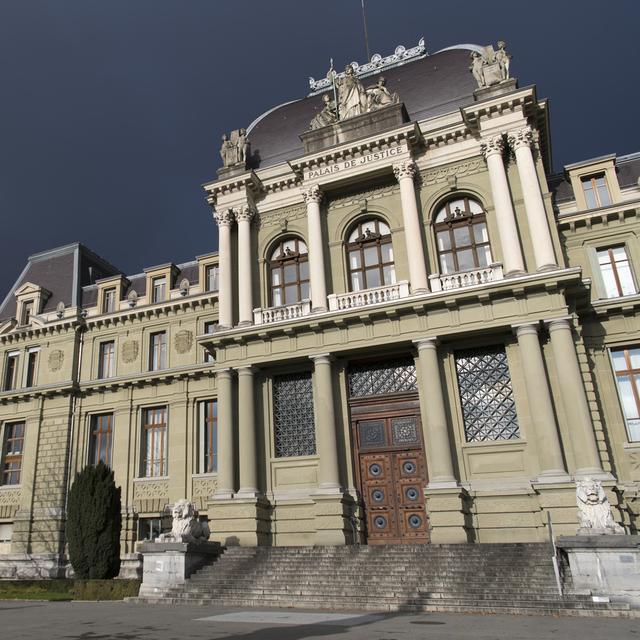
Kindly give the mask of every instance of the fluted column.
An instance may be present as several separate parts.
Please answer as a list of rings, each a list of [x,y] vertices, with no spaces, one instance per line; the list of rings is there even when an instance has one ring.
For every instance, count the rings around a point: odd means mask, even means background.
[[[528,324],[515,327],[521,356],[523,371],[532,421],[536,439],[541,469],[540,480],[568,480],[565,467],[553,409],[552,401],[539,340],[537,324]]]
[[[256,446],[255,406],[254,393],[254,369],[250,366],[238,368],[238,416],[239,438],[239,475],[240,485],[239,494],[252,495],[257,494],[257,469]]]
[[[597,446],[590,411],[571,330],[571,325],[568,319],[549,320],[548,325],[559,385],[571,436],[576,467],[576,475],[603,474]]]
[[[226,210],[218,210],[214,212],[214,218],[218,225],[219,231],[219,289],[218,293],[219,315],[219,324],[221,328],[231,328],[233,325],[233,293],[232,268],[231,226],[234,218],[232,209]]]
[[[515,154],[529,228],[537,270],[542,271],[557,268],[557,263],[542,196],[531,148],[533,141],[533,135],[531,129],[528,125],[520,130],[509,132],[508,141]]]
[[[327,297],[324,258],[324,245],[320,212],[320,205],[323,195],[321,189],[316,185],[312,185],[303,190],[302,195],[307,207],[308,243],[311,298],[312,311],[325,311],[327,307]]]
[[[498,135],[482,141],[482,151],[487,163],[495,212],[496,223],[499,233],[502,247],[503,265],[505,275],[516,275],[524,273],[524,263],[518,235],[516,221],[503,160],[504,141],[502,136]]]
[[[320,490],[337,491],[340,487],[337,447],[336,426],[330,356],[325,354],[310,357],[314,363],[314,404],[316,420],[316,433],[317,453],[319,457],[318,470],[318,484]]]
[[[233,395],[232,390],[233,386],[232,369],[224,369],[216,372],[217,386],[218,419],[217,440],[218,465],[216,490],[214,496],[220,498],[231,498],[234,492],[235,460],[233,424]]]
[[[420,340],[415,342],[418,350],[423,406],[423,414],[425,418],[425,448],[429,464],[429,486],[433,488],[455,485],[455,480],[444,398],[437,351],[437,340],[433,338]]]
[[[248,204],[238,208],[235,212],[235,216],[238,226],[238,287],[239,309],[239,323],[242,327],[253,323],[252,278],[252,266],[253,262],[251,252],[251,221],[254,215],[254,209]]]
[[[395,164],[393,170],[400,187],[401,203],[411,289],[413,293],[429,292],[429,290],[420,218],[417,205],[414,184],[414,178],[416,174],[416,164],[411,160]]]

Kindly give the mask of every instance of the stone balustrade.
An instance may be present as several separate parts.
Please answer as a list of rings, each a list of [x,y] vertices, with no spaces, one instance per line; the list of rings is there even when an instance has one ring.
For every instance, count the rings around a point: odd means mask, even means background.
[[[332,294],[328,296],[329,311],[341,311],[364,306],[388,302],[408,297],[409,295],[409,284],[406,280],[390,285],[342,294]]]
[[[262,309],[258,308],[253,310],[254,318],[254,324],[269,324],[282,321],[293,320],[309,315],[311,312],[311,301],[307,299],[297,303],[289,305]]]
[[[502,264],[498,263],[494,263],[484,268],[442,275],[434,274],[429,277],[432,292],[446,291],[461,288],[489,283],[503,279],[503,273]]]

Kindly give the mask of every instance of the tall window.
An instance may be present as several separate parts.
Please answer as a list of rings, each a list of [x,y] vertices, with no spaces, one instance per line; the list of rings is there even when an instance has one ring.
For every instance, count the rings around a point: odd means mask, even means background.
[[[111,466],[112,454],[112,442],[113,414],[91,415],[90,424],[91,431],[90,436],[89,463],[95,465],[102,461],[106,466]]]
[[[310,373],[296,373],[284,375],[275,376],[273,380],[273,388],[275,457],[285,457],[314,455],[316,451],[315,428],[313,399],[312,380]]]
[[[152,278],[152,303],[156,303],[161,302],[166,300],[166,277],[162,277]]]
[[[218,273],[219,273],[217,265],[210,265],[205,268],[205,277],[206,281],[205,283],[206,291],[210,292],[214,291],[218,291],[219,286],[218,283]]]
[[[609,205],[612,204],[604,173],[581,178],[582,187],[587,206],[590,209]]]
[[[455,352],[455,359],[466,441],[473,442],[519,439],[519,428],[505,349],[501,345]]]
[[[282,242],[272,252],[269,264],[270,282],[270,305],[275,306],[293,304],[309,298],[309,270],[307,245],[296,237]]]
[[[115,369],[115,341],[107,341],[100,343],[99,348],[98,379],[99,377],[100,379],[113,377]]]
[[[164,476],[167,472],[167,410],[165,406],[144,409],[142,414],[143,418],[143,443],[144,447],[143,462],[143,476],[148,477]]]
[[[218,325],[218,323],[214,321],[204,322],[204,330],[205,334],[209,334],[213,333]],[[215,361],[213,355],[209,351],[205,349],[204,354],[204,363],[211,363]]]
[[[392,284],[396,283],[393,252],[390,229],[385,223],[377,220],[370,220],[359,223],[349,236],[347,247],[350,278],[352,291],[358,291]]]
[[[8,391],[16,389],[17,383],[17,376],[19,359],[19,355],[16,351],[11,353],[7,354],[5,366],[5,371],[3,388]]]
[[[635,295],[637,291],[631,270],[630,262],[624,245],[611,247],[598,250],[597,254],[600,270],[604,283],[607,298],[614,298],[629,295]]]
[[[611,354],[621,403],[626,423],[630,441],[640,441],[640,347],[631,347],[631,348],[612,350]]]
[[[27,361],[27,367],[25,383],[26,387],[34,387],[37,383],[37,372],[39,353],[39,348],[32,348],[28,350]]]
[[[150,339],[149,370],[154,371],[161,370],[166,368],[166,331],[151,334]]]
[[[16,485],[20,484],[23,448],[24,442],[25,422],[17,422],[15,423],[6,423],[4,429],[1,466],[1,485]]]
[[[116,288],[110,288],[103,291],[103,313],[113,313],[116,309]]]
[[[435,218],[434,228],[441,273],[446,274],[486,267],[492,263],[492,259],[485,214],[480,204],[467,196],[448,201],[438,212]]]
[[[200,452],[198,470],[199,473],[212,473],[217,471],[217,401],[214,399],[199,402],[199,448]]]
[[[29,325],[31,320],[31,316],[33,315],[34,305],[34,300],[28,300],[23,303],[22,307],[22,311],[21,324],[25,326]]]

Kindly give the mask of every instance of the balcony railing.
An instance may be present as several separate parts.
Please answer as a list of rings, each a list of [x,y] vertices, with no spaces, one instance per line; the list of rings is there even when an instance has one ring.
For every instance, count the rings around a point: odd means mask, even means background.
[[[268,324],[282,321],[293,320],[309,315],[311,312],[311,301],[307,299],[294,304],[289,305],[262,309],[258,308],[253,310],[254,318],[254,324],[258,325],[263,324]]]
[[[409,296],[409,285],[407,281],[403,281],[391,285],[342,294],[332,294],[328,296],[329,311],[339,311],[397,300]]]
[[[440,275],[436,274],[429,277],[432,292],[446,291],[461,288],[480,285],[500,280],[504,277],[501,263],[495,263],[489,266],[480,269]]]

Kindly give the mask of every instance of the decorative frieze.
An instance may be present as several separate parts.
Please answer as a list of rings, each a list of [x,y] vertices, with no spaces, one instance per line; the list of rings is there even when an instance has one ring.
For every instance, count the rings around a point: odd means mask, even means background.
[[[13,505],[18,505],[20,501],[21,489],[19,488],[2,488],[0,491],[0,506]]]
[[[452,165],[437,168],[437,169],[421,172],[422,185],[430,185],[448,181],[451,178],[455,178],[477,173],[484,169],[484,164],[480,159],[476,159]]]
[[[135,500],[158,498],[167,499],[169,492],[169,481],[165,479],[161,480],[145,479],[139,479],[134,484],[134,498]]]

